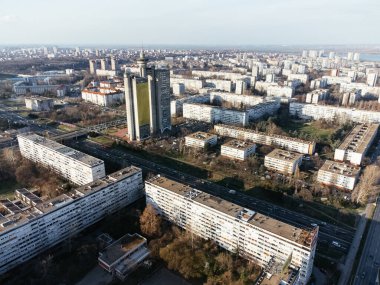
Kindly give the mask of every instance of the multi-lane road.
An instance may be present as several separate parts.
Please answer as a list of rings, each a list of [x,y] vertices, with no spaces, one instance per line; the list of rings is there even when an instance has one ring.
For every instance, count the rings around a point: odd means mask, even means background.
[[[380,208],[379,204],[380,202],[380,198],[378,198],[376,204],[376,208],[370,226],[365,244],[362,252],[360,261],[356,273],[353,285],[375,285],[376,278],[380,267]]]
[[[163,174],[172,179],[183,182],[195,188],[202,190],[211,194],[219,196],[243,206],[248,207],[269,216],[301,228],[311,228],[313,223],[319,225],[319,243],[331,246],[333,241],[339,242],[340,246],[335,248],[342,252],[347,253],[353,238],[355,230],[347,226],[338,226],[330,224],[324,222],[290,210],[272,204],[250,196],[240,192],[233,194],[229,193],[229,189],[220,185],[211,182],[207,180],[200,179],[191,175],[183,173],[171,168],[147,160],[120,149],[105,149],[100,145],[86,140],[84,141],[70,142],[71,147],[79,149],[92,155],[119,163],[124,161],[125,165],[132,164],[142,168],[147,171]]]

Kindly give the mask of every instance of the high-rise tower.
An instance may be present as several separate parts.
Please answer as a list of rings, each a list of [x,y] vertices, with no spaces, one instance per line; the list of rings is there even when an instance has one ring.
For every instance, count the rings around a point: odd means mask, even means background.
[[[147,67],[148,60],[145,57],[143,51],[141,51],[140,57],[137,61],[140,69],[140,76],[134,76],[126,73],[124,77],[125,93],[128,131],[129,140],[142,140],[147,138],[153,134],[163,133],[167,129],[171,130],[170,99],[170,72],[166,69],[156,69],[155,66]]]

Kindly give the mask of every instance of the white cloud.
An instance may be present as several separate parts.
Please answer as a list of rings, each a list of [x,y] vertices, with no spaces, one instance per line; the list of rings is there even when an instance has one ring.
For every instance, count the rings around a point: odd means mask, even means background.
[[[16,16],[12,14],[8,15],[0,15],[0,22],[3,23],[8,23],[15,22],[16,18]]]

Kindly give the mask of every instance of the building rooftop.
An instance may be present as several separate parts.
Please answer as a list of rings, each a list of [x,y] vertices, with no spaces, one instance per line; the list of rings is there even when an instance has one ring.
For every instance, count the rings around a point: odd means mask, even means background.
[[[272,137],[286,140],[293,141],[306,144],[315,144],[315,142],[313,141],[308,141],[297,138],[290,137],[281,135],[269,134],[267,134],[263,132],[256,131],[251,129],[243,128],[231,125],[219,124],[215,125],[214,128],[216,128],[220,127],[238,131],[246,132],[256,134]]]
[[[342,162],[338,162],[329,160],[326,160],[322,167],[319,170],[324,171],[341,175],[352,177],[354,177],[358,175],[360,171],[360,167],[358,167],[348,164]]]
[[[146,243],[146,239],[143,237],[135,233],[134,235],[127,234],[122,237],[114,242],[102,251],[99,258],[101,261],[109,265],[111,265],[119,260],[119,259],[133,251],[137,248]]]
[[[346,150],[350,152],[364,153],[372,139],[374,135],[376,135],[379,125],[380,124],[360,124],[355,127],[348,135],[337,149],[341,149]]]
[[[241,150],[242,149],[246,149],[256,145],[253,143],[247,142],[235,139],[232,140],[222,145],[222,147],[228,147],[237,149]]]
[[[25,188],[16,190],[15,192],[17,200],[11,201],[7,199],[0,200],[0,234],[11,229],[28,222],[39,216],[47,213],[92,193],[99,191],[118,181],[122,180],[141,171],[141,169],[133,166],[131,166],[111,174],[103,178],[77,188],[67,193],[58,196],[52,199],[44,200]]]
[[[30,97],[26,97],[25,100],[29,100],[42,101],[55,101],[53,100],[55,99],[46,97],[40,96],[32,96]]]
[[[100,95],[105,96],[117,94],[122,93],[124,92],[121,90],[116,89],[111,87],[88,87],[82,90],[83,93],[88,93]]]
[[[303,157],[303,154],[298,153],[280,149],[274,149],[273,151],[266,155],[266,157],[268,157],[286,161],[295,161]]]
[[[212,134],[204,132],[198,131],[198,132],[185,136],[188,137],[199,140],[207,140],[213,137],[217,137],[216,136],[215,134]]]
[[[310,247],[314,238],[317,234],[316,229],[311,231],[295,227],[264,215],[250,209],[245,208],[236,204],[193,188],[189,186],[169,179],[161,176],[157,176],[145,182],[169,190],[176,194],[225,214],[235,219],[239,219],[278,236],[285,238],[303,246]]]
[[[27,139],[33,141],[34,143],[54,151],[60,153],[60,154],[73,159],[91,167],[99,165],[104,164],[104,161],[71,148],[58,143],[54,141],[40,136],[32,133],[25,134],[21,134],[17,137],[22,137]]]

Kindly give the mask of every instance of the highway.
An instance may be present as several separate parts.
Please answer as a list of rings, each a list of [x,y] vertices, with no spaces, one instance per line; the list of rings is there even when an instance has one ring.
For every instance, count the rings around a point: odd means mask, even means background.
[[[362,252],[360,261],[356,273],[353,285],[374,285],[376,279],[377,273],[380,267],[380,209],[379,205],[380,201],[379,197],[376,202],[377,205],[370,226],[365,244]]]
[[[249,196],[237,191],[235,195],[228,193],[229,189],[206,180],[201,179],[155,163],[130,154],[119,149],[105,149],[100,145],[91,141],[85,140],[86,141],[69,142],[70,146],[95,156],[113,161],[117,163],[125,163],[122,165],[132,164],[150,172],[163,174],[169,178],[185,183],[193,187],[223,198],[243,206],[248,207],[261,213],[290,224],[302,228],[312,228],[311,224],[318,224],[320,228],[319,231],[319,244],[323,243],[330,247],[333,241],[339,242],[340,246],[335,248],[340,252],[347,253],[353,238],[355,230],[347,226],[337,226],[325,223],[321,221],[293,211],[272,204],[253,197]]]

